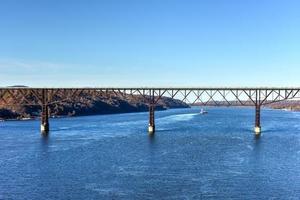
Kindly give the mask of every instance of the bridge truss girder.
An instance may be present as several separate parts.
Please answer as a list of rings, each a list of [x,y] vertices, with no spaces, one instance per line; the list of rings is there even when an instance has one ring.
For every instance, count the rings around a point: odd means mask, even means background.
[[[110,98],[114,96],[118,96],[125,99],[130,98],[142,97],[143,101],[149,104],[149,131],[154,133],[155,129],[154,118],[154,110],[155,106],[162,98],[167,97],[180,100],[191,105],[208,106],[255,106],[255,130],[260,133],[260,107],[270,104],[282,101],[300,98],[300,88],[200,88],[202,87],[196,88],[16,88],[13,87],[9,88],[0,88],[0,108],[1,108],[13,105],[41,106],[42,110],[41,117],[42,123],[46,126],[45,130],[49,129],[48,118],[49,113],[48,106],[52,104],[59,104],[67,101],[69,102],[74,100],[74,97],[89,98],[90,96]]]
[[[266,105],[273,103],[287,100],[300,98],[300,88],[0,88],[0,105],[13,105],[20,104],[19,99],[23,99],[22,105],[43,105],[42,101],[43,91],[46,91],[49,98],[47,104],[54,104],[72,100],[75,96],[79,96],[83,93],[95,96],[118,96],[123,98],[139,96],[143,98],[145,102],[153,103],[152,100],[152,96],[154,96],[154,105],[163,97],[167,97],[180,100],[191,105],[200,105],[205,106],[209,105],[218,106],[245,106]],[[55,96],[59,94],[63,98],[55,101]],[[6,102],[7,97],[9,97],[10,102]]]

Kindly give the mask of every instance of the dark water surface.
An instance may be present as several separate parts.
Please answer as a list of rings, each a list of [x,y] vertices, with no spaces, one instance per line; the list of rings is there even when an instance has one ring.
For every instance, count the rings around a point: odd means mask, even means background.
[[[138,113],[57,119],[52,119],[50,123],[52,131],[47,139],[40,136],[39,129],[39,121],[7,122],[0,122],[0,199],[153,199],[300,199],[300,113],[274,110],[262,110],[262,127],[264,132],[258,140],[253,136],[254,108],[208,108],[209,114],[205,115],[198,115],[199,107],[191,109],[178,109],[156,112],[156,123],[157,131],[155,137],[150,138],[147,134],[148,113]]]

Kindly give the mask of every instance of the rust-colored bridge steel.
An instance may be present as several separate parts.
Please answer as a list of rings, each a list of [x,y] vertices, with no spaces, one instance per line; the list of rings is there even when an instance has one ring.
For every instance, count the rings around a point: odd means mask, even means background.
[[[295,99],[300,98],[300,88],[283,88],[259,87],[255,88],[227,87],[220,88],[216,87],[199,87],[183,88],[159,87],[113,88],[39,88],[17,87],[6,87],[4,88],[0,88],[0,105],[19,104],[18,99],[23,98],[27,105],[37,105],[41,106],[41,131],[43,135],[47,135],[49,131],[49,105],[54,104],[58,104],[67,100],[71,100],[82,93],[88,94],[96,96],[106,94],[111,94],[123,97],[138,95],[144,99],[149,105],[149,125],[148,130],[151,135],[155,132],[155,123],[154,116],[155,106],[162,96],[181,100],[191,105],[212,106],[251,106],[255,107],[255,126],[254,130],[256,135],[260,135],[261,131],[260,114],[261,106],[286,100]],[[13,100],[7,103],[4,97],[5,97],[9,97]],[[58,94],[64,98],[59,100],[55,98]]]

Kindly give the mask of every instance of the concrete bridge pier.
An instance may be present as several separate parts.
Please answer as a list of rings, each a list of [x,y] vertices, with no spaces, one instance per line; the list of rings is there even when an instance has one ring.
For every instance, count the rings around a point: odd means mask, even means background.
[[[150,104],[149,109],[149,120],[148,133],[151,135],[155,133],[155,124],[154,113],[155,111],[154,106],[155,108],[154,104]]]
[[[150,90],[150,94],[149,111],[149,122],[148,131],[149,135],[153,135],[155,132],[155,117],[154,119],[155,111],[155,92],[154,90]]]
[[[257,104],[255,106],[255,126],[254,131],[256,136],[258,136],[262,133],[261,132],[260,117],[261,105]]]
[[[49,132],[49,109],[47,99],[48,99],[47,96],[47,92],[48,91],[44,90],[42,92],[42,104],[41,121],[41,133],[43,136],[47,136]]]

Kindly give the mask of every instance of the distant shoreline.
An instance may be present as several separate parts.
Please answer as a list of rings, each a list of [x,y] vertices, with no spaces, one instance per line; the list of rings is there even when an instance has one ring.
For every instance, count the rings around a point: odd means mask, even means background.
[[[272,103],[267,105],[263,105],[264,108],[269,108],[277,110],[281,110],[299,112],[300,110],[300,101],[298,100],[285,100],[287,101],[283,101]],[[242,102],[247,105],[240,105],[240,103],[237,104],[236,102],[231,102],[230,101],[231,105],[228,105],[228,102],[221,101],[217,103],[221,104],[220,105],[210,104],[209,104],[205,106],[218,107],[225,107],[229,106],[234,107],[253,107],[252,103],[250,102]],[[196,106],[204,106],[199,104],[197,105],[196,103]]]

